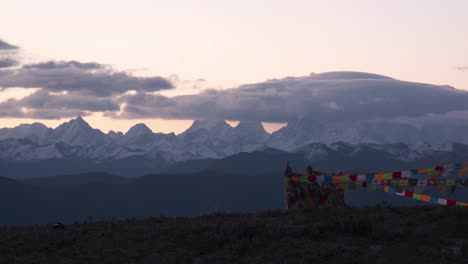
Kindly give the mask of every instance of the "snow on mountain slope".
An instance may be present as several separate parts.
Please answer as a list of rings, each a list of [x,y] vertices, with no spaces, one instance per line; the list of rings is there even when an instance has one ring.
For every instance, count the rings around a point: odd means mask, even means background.
[[[287,126],[273,133],[267,143],[268,146],[290,151],[294,150],[304,145],[316,142],[329,145],[338,142],[346,142],[354,144],[368,143],[383,144],[389,144],[402,143],[416,146],[429,145],[433,148],[440,148],[445,149],[454,142],[468,144],[468,124],[460,123],[439,124],[420,127],[408,124],[383,121],[329,123],[327,124],[321,123],[310,117],[304,117],[288,124]]]
[[[122,137],[117,141],[120,146],[124,146],[131,149],[146,150],[146,151],[153,150],[153,152],[156,147],[159,150],[169,150],[173,148],[177,145],[177,136],[173,133],[168,134],[160,133],[154,133],[144,124],[140,123],[130,128],[128,132]]]
[[[113,132],[106,134],[89,126],[81,117],[77,118],[65,123],[54,129],[50,129],[39,123],[11,128],[0,129],[0,159],[9,160],[20,160],[61,158],[65,157],[100,161],[105,160],[118,160],[133,157],[143,157],[147,159],[161,159],[171,162],[208,158],[222,158],[238,153],[273,148],[293,152],[304,152],[309,159],[325,157],[331,155],[356,155],[363,152],[380,152],[398,160],[414,160],[440,152],[449,152],[454,150],[454,142],[468,144],[468,125],[463,123],[448,123],[444,126],[435,125],[418,127],[409,124],[392,122],[321,123],[310,117],[304,117],[291,122],[287,126],[269,135],[260,122],[241,121],[236,127],[232,127],[222,120],[198,120],[193,122],[192,126],[180,135],[158,133],[154,133],[144,124],[136,124],[125,134]]]
[[[124,136],[125,135],[121,132],[116,132],[112,130],[110,130],[107,135],[114,141],[117,142],[121,140]]]
[[[231,155],[237,152],[232,143],[234,140],[234,129],[223,120],[195,120],[191,127],[181,134],[177,150],[181,154],[196,157],[220,158]]]
[[[234,131],[235,143],[238,147],[239,152],[250,152],[260,148],[264,147],[266,143],[270,136],[270,135],[264,128],[261,122],[255,121],[240,121],[239,124],[232,130]]]
[[[153,143],[153,132],[144,124],[140,123],[130,128],[119,141],[119,144],[124,145],[139,146],[137,147],[151,146]]]
[[[318,142],[316,143],[331,144],[340,141],[354,143],[358,143],[366,140],[372,142],[372,139],[366,139],[366,135],[361,134],[358,127],[352,125],[342,124],[323,124],[318,122],[312,118],[302,118],[297,121],[288,123],[288,125],[273,133],[267,144],[269,146],[290,151],[309,143]]]
[[[234,128],[234,132],[236,136],[240,138],[243,142],[247,143],[252,144],[262,143],[267,141],[270,135],[264,128],[261,122],[255,121],[240,121],[238,125]]]
[[[5,160],[38,160],[51,159],[62,158],[63,155],[59,149],[54,145],[39,145],[27,139],[8,139],[0,141],[0,159]]]
[[[261,122],[242,121],[234,128],[229,125],[223,120],[196,120],[190,128],[180,135],[178,150],[181,155],[186,155],[194,157],[204,157],[217,158],[224,157],[241,152],[249,152],[264,146],[270,135],[264,129]]]
[[[77,118],[65,123],[64,123],[52,131],[48,137],[48,143],[62,142],[68,145],[73,146],[81,146],[100,145],[112,143],[112,139],[107,135],[97,129],[93,129],[80,115]]]
[[[22,124],[16,127],[12,128],[0,128],[0,140],[4,139],[13,138],[18,138],[29,139],[36,143],[43,143],[46,139],[49,133],[53,130],[40,123],[35,123],[31,124]]]

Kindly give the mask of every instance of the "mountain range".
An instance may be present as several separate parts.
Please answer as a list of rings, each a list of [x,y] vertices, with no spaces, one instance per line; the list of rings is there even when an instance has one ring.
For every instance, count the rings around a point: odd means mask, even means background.
[[[52,130],[41,123],[25,124],[12,128],[0,128],[0,167],[5,175],[24,178],[31,177],[79,173],[99,170],[126,176],[135,176],[148,173],[164,172],[179,164],[198,160],[199,165],[211,159],[219,159],[245,152],[257,152],[274,151],[298,154],[306,161],[315,162],[322,160],[338,160],[338,156],[344,161],[350,157],[362,157],[362,159],[379,156],[384,160],[389,158],[400,161],[411,162],[433,158],[438,155],[439,159],[450,161],[457,157],[462,156],[468,142],[468,129],[464,129],[465,124],[459,124],[457,128],[443,127],[415,127],[405,124],[373,123],[345,124],[323,124],[306,117],[292,122],[270,135],[263,127],[261,122],[241,121],[236,127],[232,127],[223,120],[197,120],[184,132],[178,135],[174,134],[153,133],[145,124],[137,124],[124,133],[111,131],[107,134],[97,129],[93,129],[80,115]]]
[[[382,172],[411,169],[468,160],[468,145],[449,141],[443,144],[432,144],[422,141],[411,144],[403,143],[376,143],[363,136],[361,141],[352,141],[353,137],[346,135],[348,141],[334,141],[344,138],[327,134],[328,127],[315,125],[308,119],[292,123],[271,135],[267,133],[259,122],[241,122],[235,128],[222,121],[195,121],[189,129],[180,135],[153,133],[145,124],[137,124],[126,133],[114,132],[104,133],[90,126],[79,117],[52,129],[38,123],[0,130],[0,208],[2,212],[0,224],[13,225],[48,223],[56,221],[70,222],[88,219],[99,219],[154,216],[159,215],[196,215],[217,211],[252,212],[256,211],[283,208],[284,189],[282,173],[286,160],[298,171],[304,171],[307,165],[311,163],[315,170],[330,172],[341,170],[348,172]],[[387,201],[399,206],[422,205],[422,202],[412,201],[381,192],[369,192],[358,190],[346,192],[346,202],[352,206],[374,205],[382,201]],[[465,200],[468,195],[466,188],[459,188],[456,192],[441,195],[451,199]]]

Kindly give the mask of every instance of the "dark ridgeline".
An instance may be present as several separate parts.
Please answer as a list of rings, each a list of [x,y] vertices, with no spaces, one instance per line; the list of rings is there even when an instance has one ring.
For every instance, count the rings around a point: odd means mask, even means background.
[[[294,168],[301,168],[305,171],[308,164],[301,153],[289,153],[273,149],[267,149],[250,153],[242,153],[222,159],[212,159],[183,162],[162,173],[129,178],[121,177],[106,173],[89,173],[20,180],[13,180],[6,178],[0,178],[0,224],[18,225],[54,223],[58,221],[66,223],[92,218],[97,219],[158,216],[193,216],[217,211],[238,212],[252,212],[284,208],[284,189],[283,177],[284,161],[289,160]],[[335,154],[331,153],[328,159],[319,159],[312,165],[319,171],[334,171],[341,169],[347,172],[381,172],[433,166],[433,160],[409,163],[396,160],[383,154],[378,155],[373,151],[362,151],[362,155],[350,157],[342,149],[338,149]],[[359,188],[355,191],[347,190],[345,194],[346,202],[352,206],[374,205],[383,201],[389,202],[396,206],[424,205],[423,202],[406,199],[382,192],[370,192]],[[468,188],[458,187],[455,193],[438,194],[436,190],[432,190],[436,196],[441,196],[464,201],[468,200]]]

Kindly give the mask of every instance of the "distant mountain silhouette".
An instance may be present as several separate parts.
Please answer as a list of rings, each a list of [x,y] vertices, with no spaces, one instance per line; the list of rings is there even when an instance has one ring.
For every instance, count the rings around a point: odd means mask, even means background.
[[[338,143],[330,146],[322,144],[311,144],[294,153],[268,148],[250,152],[244,152],[221,159],[208,159],[185,161],[173,164],[166,164],[165,171],[156,174],[150,172],[162,167],[152,161],[131,160],[105,164],[106,168],[134,176],[152,173],[138,177],[126,178],[102,172],[65,175],[19,180],[0,178],[0,224],[21,224],[50,223],[58,221],[69,222],[84,220],[90,216],[94,219],[156,216],[161,215],[196,215],[218,211],[246,212],[282,208],[284,194],[283,171],[286,159],[298,171],[304,171],[309,163],[317,170],[327,172],[342,170],[349,172],[383,172],[433,166],[442,163],[464,160],[468,158],[468,145],[455,145],[450,152],[437,151],[428,156],[424,156],[411,160],[399,156],[409,150],[405,144],[384,146],[380,145],[353,145],[346,143]],[[381,192],[369,192],[359,189],[345,192],[348,204],[358,206],[375,204],[384,200],[389,201],[395,205],[414,205],[423,203],[398,197]],[[35,168],[18,163],[16,169],[23,168],[40,170],[41,166],[56,171],[52,166],[59,163],[65,171],[66,166],[73,165],[73,170],[86,165],[84,161],[63,164],[52,160],[45,163],[37,163]],[[455,193],[447,193],[442,196],[468,201],[468,188],[458,188]],[[0,166],[3,173],[11,169],[11,162]],[[105,165],[101,164],[95,168],[103,169]],[[436,190],[432,190],[436,196],[440,196]],[[144,169],[141,164],[148,164]]]

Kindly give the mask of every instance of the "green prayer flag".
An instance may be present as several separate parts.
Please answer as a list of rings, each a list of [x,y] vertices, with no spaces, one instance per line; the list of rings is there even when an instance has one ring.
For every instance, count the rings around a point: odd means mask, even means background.
[[[340,181],[343,182],[349,182],[350,181],[348,176],[340,176]]]
[[[384,180],[391,180],[393,177],[393,173],[385,173],[384,176]]]

